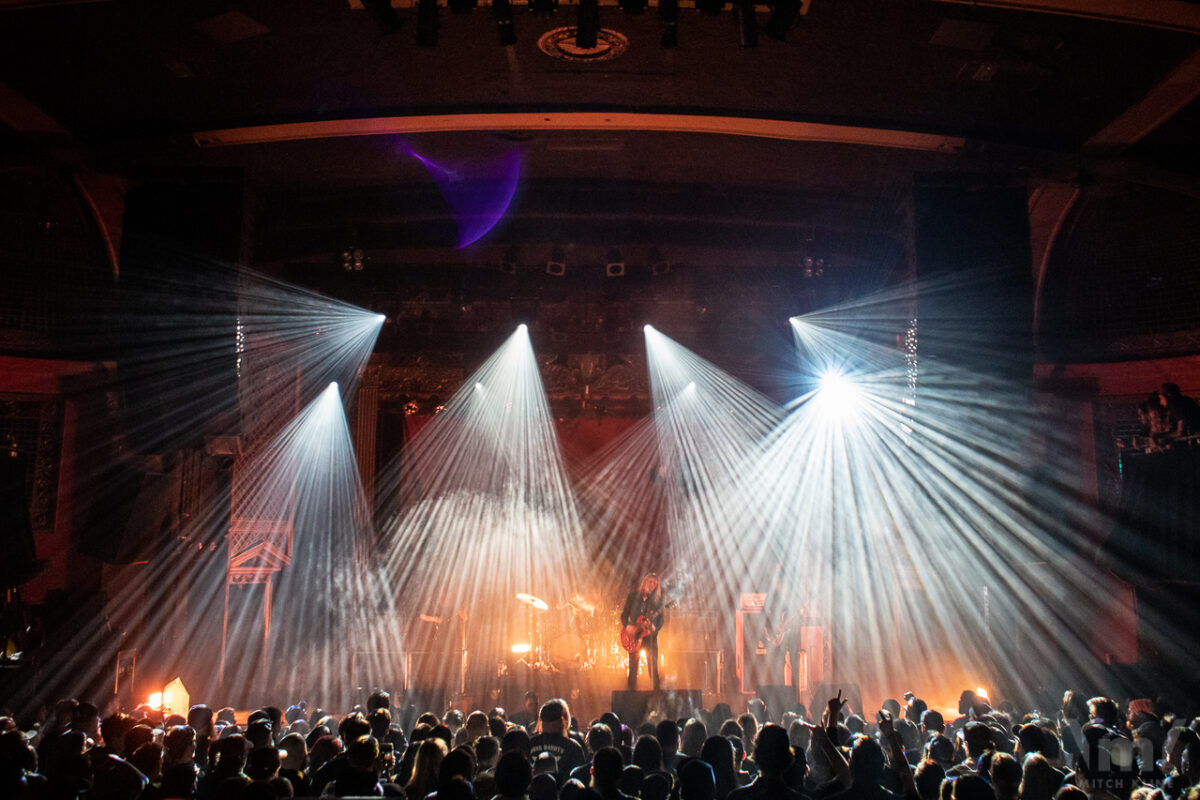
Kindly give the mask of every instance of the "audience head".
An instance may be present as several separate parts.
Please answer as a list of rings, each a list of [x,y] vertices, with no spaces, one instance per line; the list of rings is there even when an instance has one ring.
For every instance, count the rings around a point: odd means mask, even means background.
[[[518,796],[523,795],[527,792],[532,780],[532,769],[526,756],[521,751],[513,750],[504,753],[500,758],[495,769],[496,788],[501,795],[508,796]]]
[[[705,723],[698,719],[692,718],[685,723],[680,738],[679,750],[686,756],[699,757],[703,745],[708,737]]]
[[[930,759],[925,759],[919,763],[914,773],[914,779],[919,797],[923,800],[939,800],[939,790],[946,774],[944,768],[938,763]]]
[[[545,734],[552,734],[565,735],[569,728],[569,712],[564,702],[559,699],[552,699],[543,704],[539,712],[539,730]]]
[[[613,733],[607,724],[597,723],[590,726],[586,738],[587,747],[590,752],[595,753],[603,748],[612,746],[614,744]]]
[[[773,773],[780,774],[792,764],[793,758],[787,733],[782,727],[772,724],[767,724],[759,731],[755,741],[754,752],[754,761],[763,773]]]
[[[664,719],[657,724],[655,728],[655,737],[661,746],[664,755],[676,753],[679,748],[679,728],[674,720]]]
[[[879,784],[885,765],[885,761],[883,751],[875,740],[865,736],[857,736],[853,742],[849,762],[851,780],[854,785],[869,786],[875,786]]]
[[[620,751],[613,747],[607,746],[596,751],[591,764],[592,785],[603,790],[610,791],[618,786],[624,767],[624,763]]]
[[[632,763],[641,767],[644,772],[649,773],[663,770],[663,753],[660,743],[653,735],[645,735],[638,738],[632,754]]]
[[[558,800],[558,788],[557,781],[553,772],[548,772],[537,774],[535,766],[535,774],[529,785],[528,794],[529,800]]]
[[[716,794],[716,784],[714,772],[711,766],[701,759],[691,759],[681,768],[679,776],[679,794],[680,800],[715,800]]]

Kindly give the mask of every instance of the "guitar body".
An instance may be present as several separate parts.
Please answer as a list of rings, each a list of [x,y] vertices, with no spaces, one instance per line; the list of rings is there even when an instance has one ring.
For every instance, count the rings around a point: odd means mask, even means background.
[[[622,626],[619,636],[621,645],[626,652],[633,653],[641,649],[642,644],[645,638],[654,632],[654,625],[644,616],[639,616],[633,624]],[[677,600],[673,600],[663,606],[664,611],[676,606]]]
[[[623,626],[620,632],[620,639],[622,647],[629,653],[637,652],[641,647],[645,638],[652,633],[652,626],[644,616],[639,616],[634,624]]]

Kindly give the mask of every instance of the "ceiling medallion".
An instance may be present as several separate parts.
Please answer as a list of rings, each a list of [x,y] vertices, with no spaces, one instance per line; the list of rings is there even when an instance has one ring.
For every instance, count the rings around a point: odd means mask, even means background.
[[[629,40],[622,34],[610,29],[601,28],[597,32],[596,46],[591,48],[578,48],[575,43],[576,27],[562,27],[548,31],[539,38],[538,43],[539,49],[545,54],[557,59],[573,62],[599,62],[611,60],[623,54],[629,48]]]

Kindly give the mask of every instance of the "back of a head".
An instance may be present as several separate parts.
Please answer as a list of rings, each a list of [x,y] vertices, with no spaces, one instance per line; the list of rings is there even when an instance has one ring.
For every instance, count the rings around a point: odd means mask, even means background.
[[[347,715],[338,725],[339,736],[345,742],[352,742],[363,736],[371,735],[371,725],[361,713],[353,713]]]
[[[716,786],[714,772],[711,766],[702,760],[698,759],[692,759],[683,766],[680,772],[680,800],[714,800],[716,793]]]
[[[914,781],[921,800],[937,800],[942,782],[945,778],[945,771],[941,765],[930,759],[925,759],[917,767],[914,774]]]
[[[936,734],[928,743],[926,747],[928,758],[947,768],[953,763],[955,754],[955,747],[953,742],[947,737],[941,734]]]
[[[534,776],[545,773],[556,774],[558,770],[558,762],[556,757],[549,752],[543,752],[538,754],[534,760],[533,767]]]
[[[671,783],[669,778],[661,772],[645,775],[642,785],[641,800],[667,800],[671,789]]]
[[[606,787],[616,787],[620,779],[624,766],[623,758],[619,750],[611,746],[606,746],[596,751],[592,761],[592,770],[593,780],[596,785]]]
[[[680,738],[679,750],[688,756],[698,757],[707,737],[707,727],[701,720],[693,718],[688,720],[684,726]]]
[[[633,751],[632,763],[638,765],[647,773],[661,770],[663,766],[663,753],[661,745],[653,735],[643,735],[638,738]]]
[[[923,715],[928,709],[927,703],[923,699],[912,697],[906,703],[904,711],[905,718],[917,725],[921,725]]]
[[[568,723],[566,708],[561,701],[554,699],[548,701],[542,705],[539,711],[539,721],[543,729],[549,726],[554,726],[561,725],[564,730]]]
[[[1022,778],[1022,767],[1011,754],[1004,753],[996,753],[992,758],[989,773],[992,785],[998,798],[1013,798],[1017,796]]]
[[[278,750],[274,747],[261,747],[251,751],[247,761],[245,772],[253,780],[266,780],[276,775],[280,769],[281,761]]]
[[[517,796],[525,794],[529,787],[532,779],[532,770],[526,756],[520,751],[514,750],[506,752],[500,757],[495,770],[495,779],[497,791],[504,796]]]
[[[187,724],[202,735],[207,732],[211,732],[214,715],[212,709],[206,705],[202,704],[192,705],[187,714]]]
[[[996,800],[996,796],[992,788],[984,778],[977,775],[967,774],[955,778],[953,782],[952,796],[953,800]]]
[[[477,759],[481,769],[483,764],[490,764],[495,761],[499,753],[499,741],[495,736],[487,735],[478,738],[474,745]]]
[[[625,794],[635,797],[640,796],[645,773],[639,766],[632,764],[627,766],[622,770],[618,785],[619,790]]]
[[[1114,701],[1106,697],[1092,697],[1087,704],[1089,718],[1110,728],[1116,727],[1118,719],[1118,706]]]
[[[608,725],[601,723],[596,723],[589,728],[586,739],[589,750],[594,753],[597,752],[603,748],[612,746],[614,742],[613,732]]]
[[[1039,725],[1033,723],[1029,723],[1019,727],[1017,731],[1016,737],[1022,751],[1025,755],[1036,753],[1041,753],[1045,746],[1045,733]]]
[[[711,765],[715,770],[720,771],[727,769],[732,770],[734,766],[734,749],[730,740],[723,736],[711,736],[706,739],[701,749],[700,758]]]
[[[993,747],[993,739],[990,730],[986,724],[981,722],[969,722],[963,730],[963,740],[969,755],[973,758],[977,758]]]
[[[454,775],[459,775],[469,781],[474,777],[476,765],[475,750],[467,744],[456,748],[448,753],[441,766],[441,775],[448,777]]]
[[[390,709],[391,705],[391,698],[388,692],[381,690],[376,690],[367,698],[366,705],[368,712],[374,711],[377,709]]]
[[[158,779],[161,773],[162,759],[162,746],[155,742],[148,742],[138,747],[130,756],[128,762],[138,769],[144,776],[153,781]]]
[[[550,773],[543,773],[534,776],[529,785],[528,795],[530,800],[558,800],[558,788],[557,781],[554,775]]]
[[[245,736],[250,743],[252,749],[266,748],[272,741],[272,727],[270,721],[266,719],[259,719],[248,724],[246,729]]]
[[[601,715],[598,722],[608,726],[615,736],[621,727],[621,722],[618,716],[615,712],[609,711]]]
[[[381,740],[385,738],[390,730],[391,722],[391,715],[389,710],[385,707],[381,707],[373,710],[369,713],[367,719],[372,735]]]
[[[114,714],[102,720],[100,727],[101,735],[106,746],[115,751],[119,751],[124,735],[136,724],[133,718],[125,714]]]
[[[878,784],[882,776],[885,765],[885,759],[882,749],[876,741],[866,736],[857,736],[854,741],[849,761],[849,766],[852,782],[868,786],[873,786]]]
[[[501,753],[518,752],[524,757],[527,758],[531,755],[531,742],[529,734],[525,729],[518,726],[508,731],[504,736],[501,742]]]
[[[238,733],[217,741],[216,746],[218,754],[217,761],[218,768],[223,772],[230,773],[239,771],[244,766],[247,753],[247,740]]]
[[[371,735],[364,735],[353,741],[347,748],[347,757],[350,765],[359,770],[368,771],[376,769],[380,756],[379,742]]]
[[[742,730],[742,739],[748,748],[753,742],[758,729],[758,724],[757,719],[753,713],[746,713],[738,716],[737,721]]]
[[[655,737],[661,746],[664,753],[677,751],[679,743],[679,728],[674,720],[664,719],[657,724],[655,728]]]
[[[920,723],[927,733],[940,733],[944,731],[945,725],[943,715],[938,711],[934,709],[928,709],[921,714]]]
[[[787,734],[784,729],[777,725],[767,724],[759,731],[755,742],[754,755],[754,761],[763,772],[770,772],[781,773],[791,765],[793,759]]]
[[[457,776],[441,784],[437,790],[436,797],[439,800],[476,800],[470,785],[464,778]]]
[[[170,762],[176,762],[190,758],[193,751],[197,733],[189,726],[180,725],[170,728],[165,734],[163,740],[164,755]]]
[[[284,753],[281,763],[282,768],[293,770],[302,770],[305,766],[307,751],[304,737],[297,733],[289,733],[280,741],[279,746]]]

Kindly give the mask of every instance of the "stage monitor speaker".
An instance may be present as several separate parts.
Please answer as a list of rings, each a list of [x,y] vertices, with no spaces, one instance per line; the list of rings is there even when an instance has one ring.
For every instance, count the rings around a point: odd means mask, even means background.
[[[807,696],[806,704],[811,717],[819,718],[827,705],[830,699],[836,697],[840,689],[843,699],[847,704],[843,714],[859,713],[866,718],[866,712],[863,706],[861,691],[858,684],[841,684],[833,682],[814,684],[812,690]]]
[[[780,720],[783,714],[793,710],[799,701],[796,687],[789,685],[769,685],[765,684],[756,686],[756,696],[765,703],[768,718],[774,721]]]
[[[407,690],[403,694],[399,703],[395,704],[404,730],[411,730],[420,714],[430,712],[437,714],[440,719],[448,707],[445,688],[441,687],[421,687]]]
[[[702,690],[698,688],[681,688],[679,689],[664,690],[661,694],[660,704],[657,709],[663,717],[677,720],[690,717],[703,707]]]
[[[650,717],[652,713],[664,718],[677,719],[691,716],[694,711],[702,707],[702,691],[698,689],[673,689],[671,690],[617,690],[612,692],[612,709],[624,724],[634,729]]]
[[[463,651],[434,651],[409,651],[407,655],[408,659],[406,679],[406,687],[419,687],[441,685],[447,688],[452,694],[457,695],[461,688]]]
[[[616,714],[623,724],[635,729],[649,716],[656,692],[648,690],[613,690],[612,695],[612,711]]]
[[[662,669],[664,681],[667,685],[675,687],[700,687],[703,691],[715,693],[719,692],[720,662],[720,650],[705,649],[707,650],[678,650],[666,652]]]

